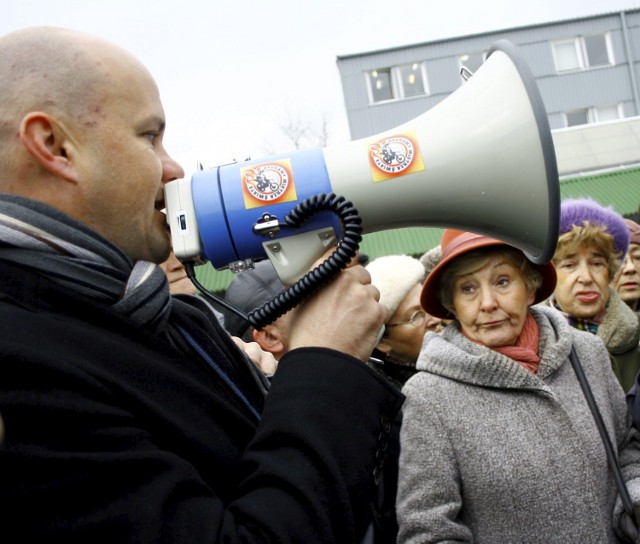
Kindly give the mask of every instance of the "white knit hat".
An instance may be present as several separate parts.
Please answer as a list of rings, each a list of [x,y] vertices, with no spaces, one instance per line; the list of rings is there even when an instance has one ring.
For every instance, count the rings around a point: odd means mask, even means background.
[[[372,283],[380,292],[380,302],[390,308],[389,317],[394,313],[401,302],[416,284],[422,284],[426,275],[425,267],[418,259],[405,255],[391,255],[377,258],[369,263],[365,268],[371,275]]]

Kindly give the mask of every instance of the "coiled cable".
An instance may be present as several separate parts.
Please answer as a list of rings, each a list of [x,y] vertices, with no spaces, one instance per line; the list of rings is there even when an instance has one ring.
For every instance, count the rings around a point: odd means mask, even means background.
[[[260,329],[274,321],[279,317],[294,308],[325,285],[350,263],[356,254],[362,239],[362,221],[355,207],[343,197],[331,193],[316,195],[300,202],[279,224],[282,229],[286,228],[297,229],[304,225],[312,215],[325,211],[333,212],[338,216],[343,234],[333,253],[322,263],[262,306],[253,310],[247,314],[209,291],[200,284],[196,278],[193,263],[186,263],[185,268],[189,277],[206,298],[234,313],[256,329]]]

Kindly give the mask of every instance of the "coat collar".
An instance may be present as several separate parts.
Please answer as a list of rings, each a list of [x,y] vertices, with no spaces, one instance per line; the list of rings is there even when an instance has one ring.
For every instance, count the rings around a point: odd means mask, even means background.
[[[428,333],[417,363],[418,369],[459,381],[480,386],[496,388],[549,390],[543,380],[566,362],[571,346],[571,329],[562,315],[552,308],[530,307],[530,311],[540,328],[540,364],[536,375],[527,370],[521,365],[504,355],[468,340],[460,331],[458,322],[453,322],[441,333]]]

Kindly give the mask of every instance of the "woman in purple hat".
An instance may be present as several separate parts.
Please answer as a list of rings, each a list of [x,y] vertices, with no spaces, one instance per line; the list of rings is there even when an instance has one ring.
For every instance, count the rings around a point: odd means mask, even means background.
[[[605,207],[590,199],[569,199],[562,202],[560,217],[560,234],[556,250],[552,260],[557,272],[557,284],[553,295],[548,303],[563,313],[571,326],[597,335],[605,343],[614,369],[625,392],[630,389],[640,368],[640,356],[638,345],[640,338],[640,324],[637,316],[610,285],[620,267],[629,246],[630,232],[622,216],[610,208]]]

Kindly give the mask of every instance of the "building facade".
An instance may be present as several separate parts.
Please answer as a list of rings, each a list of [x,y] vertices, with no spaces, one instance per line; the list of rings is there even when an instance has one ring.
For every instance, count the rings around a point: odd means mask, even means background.
[[[552,130],[585,124],[617,120],[640,115],[640,9],[629,10],[471,35],[337,57],[351,138],[358,139],[391,129],[418,116],[433,107],[462,84],[461,67],[473,72],[481,66],[490,48],[497,40],[506,39],[514,43],[531,70],[539,88]]]

